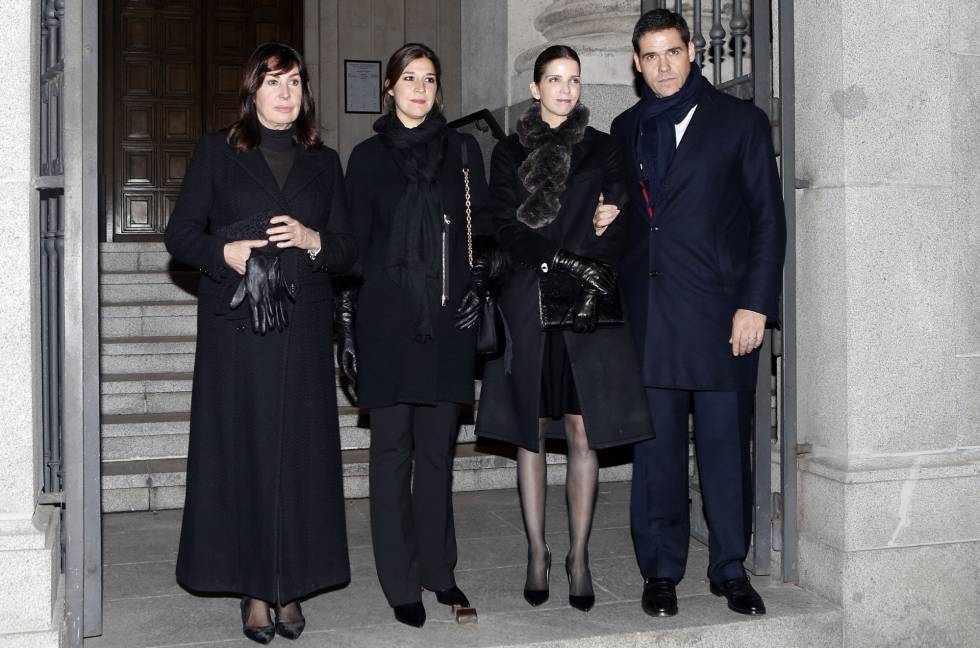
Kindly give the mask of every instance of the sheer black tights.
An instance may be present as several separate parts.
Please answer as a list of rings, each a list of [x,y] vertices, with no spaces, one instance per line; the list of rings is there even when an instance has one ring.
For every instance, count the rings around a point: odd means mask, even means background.
[[[256,629],[268,626],[271,622],[271,608],[270,603],[259,599],[251,598],[249,601],[247,621],[245,625],[250,628]],[[304,617],[295,601],[282,605],[277,604],[275,607],[279,621],[286,623],[297,622]]]
[[[570,594],[579,596],[592,595],[593,590],[588,561],[588,547],[598,483],[598,463],[595,451],[589,448],[582,415],[565,415],[564,422],[568,452],[566,483],[566,500],[568,508],[570,547],[566,562],[570,576]],[[517,457],[518,485],[528,545],[528,560],[525,588],[535,590],[548,588],[547,575],[550,553],[545,540],[546,472],[544,433],[548,420],[540,421],[538,453],[519,447]]]

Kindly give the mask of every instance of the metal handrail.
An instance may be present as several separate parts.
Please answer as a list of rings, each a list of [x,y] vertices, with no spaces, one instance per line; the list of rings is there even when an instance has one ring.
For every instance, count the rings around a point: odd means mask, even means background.
[[[478,111],[459,118],[448,123],[448,127],[456,129],[472,124],[477,124],[477,128],[480,128],[478,124],[481,121],[485,123],[490,132],[497,141],[505,138],[506,134],[490,111],[484,108]]]

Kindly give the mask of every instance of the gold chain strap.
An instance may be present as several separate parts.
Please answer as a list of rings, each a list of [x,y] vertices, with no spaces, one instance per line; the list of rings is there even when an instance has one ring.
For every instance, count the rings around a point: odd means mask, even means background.
[[[472,215],[470,185],[469,172],[468,166],[463,168],[465,195],[466,225],[467,229],[467,248],[469,265],[472,269],[474,263],[473,258],[472,221]]]

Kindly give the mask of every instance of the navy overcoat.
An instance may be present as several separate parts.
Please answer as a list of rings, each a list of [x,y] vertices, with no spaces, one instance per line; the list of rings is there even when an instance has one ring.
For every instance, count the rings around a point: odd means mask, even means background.
[[[739,307],[762,313],[772,320],[777,319],[786,234],[784,209],[768,119],[754,104],[720,93],[704,80],[705,89],[669,168],[659,194],[650,196],[653,212],[652,220],[642,190],[635,146],[639,115],[639,102],[615,119],[610,130],[625,153],[632,208],[619,215],[627,224],[627,248],[620,262],[620,281],[647,387],[724,391],[755,390],[759,352],[734,358],[729,341],[734,313]]]

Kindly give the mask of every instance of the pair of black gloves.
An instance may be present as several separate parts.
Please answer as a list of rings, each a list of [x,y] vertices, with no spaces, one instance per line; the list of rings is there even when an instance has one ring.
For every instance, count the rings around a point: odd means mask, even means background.
[[[582,285],[582,289],[572,307],[572,331],[576,333],[589,333],[596,330],[598,323],[598,305],[600,295],[609,295],[616,288],[616,278],[610,267],[598,261],[580,256],[560,248],[554,256],[549,271],[559,271],[567,274],[579,281]]]
[[[245,275],[241,278],[229,305],[231,309],[237,309],[247,297],[251,315],[252,328],[255,333],[263,335],[274,330],[282,331],[288,325],[287,306],[286,301],[295,297],[289,289],[281,267],[280,256],[257,253],[252,253],[247,261]]]

